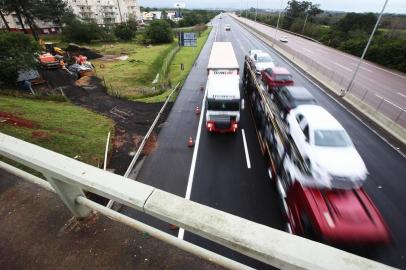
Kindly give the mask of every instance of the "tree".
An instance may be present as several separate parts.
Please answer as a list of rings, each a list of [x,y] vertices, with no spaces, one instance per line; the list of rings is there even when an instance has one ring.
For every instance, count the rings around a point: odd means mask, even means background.
[[[375,23],[376,23],[377,17],[372,13],[363,13],[365,14],[357,13],[347,13],[346,15],[335,24],[336,29],[344,33],[346,33],[352,30],[360,30],[369,33],[372,29]]]
[[[172,32],[170,24],[165,20],[156,20],[151,22],[149,26],[147,28],[145,34],[147,39],[148,39],[153,43],[157,44],[162,43],[169,43],[173,41],[173,32]]]
[[[290,0],[292,1],[288,1],[288,5],[286,9],[286,14],[285,18],[283,22],[283,27],[286,29],[290,29],[291,26],[296,18],[303,17],[304,17],[308,14],[310,20],[312,16],[315,16],[323,12],[320,8],[318,4],[313,4],[312,2],[308,1],[302,1]]]
[[[135,37],[137,29],[136,26],[136,22],[134,26],[134,23],[129,21],[128,23],[122,23],[117,25],[114,29],[114,33],[116,37],[122,40],[127,40],[127,41],[131,40]]]
[[[32,8],[32,12],[35,18],[45,21],[52,21],[56,22],[59,26],[63,27],[62,26],[63,17],[67,15],[67,13],[72,13],[72,10],[68,6],[67,2],[63,0],[34,0]]]
[[[36,53],[39,53],[40,49],[38,43],[29,36],[22,33],[4,32],[0,34],[0,80],[10,84],[15,83],[18,76],[18,72],[31,69],[36,67],[37,63],[36,59]]]
[[[98,39],[103,38],[103,30],[93,21],[81,21],[77,19],[73,19],[69,21],[68,20],[62,32],[63,38],[67,41],[72,41],[82,43],[89,43],[93,40],[97,40]]]

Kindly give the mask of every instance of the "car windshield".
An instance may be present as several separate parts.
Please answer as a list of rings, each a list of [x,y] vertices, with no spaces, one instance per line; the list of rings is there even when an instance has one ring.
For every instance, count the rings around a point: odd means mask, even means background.
[[[240,107],[240,101],[238,100],[222,100],[208,99],[208,110],[217,111],[239,111]]]
[[[331,147],[347,147],[352,145],[351,141],[347,133],[343,130],[315,130],[314,133],[314,143],[316,146]]]
[[[258,56],[257,58],[257,62],[271,62],[273,61],[271,57],[267,55],[262,55],[264,56]]]
[[[292,80],[292,76],[288,74],[280,74],[275,76],[276,80],[281,81],[285,81]]]

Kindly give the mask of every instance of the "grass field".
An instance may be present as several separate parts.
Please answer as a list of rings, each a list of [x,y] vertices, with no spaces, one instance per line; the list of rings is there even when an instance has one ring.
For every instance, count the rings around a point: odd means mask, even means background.
[[[65,155],[69,157],[73,157],[78,156],[78,160],[97,166],[103,162],[106,139],[108,132],[114,130],[114,124],[110,119],[66,102],[58,102],[28,99],[4,96],[0,95],[0,112],[5,112],[10,113],[17,117],[29,120],[39,125],[38,127],[34,128],[19,127],[5,123],[0,123],[0,132],[13,136]]]
[[[173,87],[179,82],[183,83],[187,77],[201,50],[206,42],[212,28],[210,27],[202,33],[198,40],[197,47],[194,48],[190,47],[182,47],[176,55],[173,60],[170,66],[169,73],[169,77]],[[150,102],[150,103],[157,102],[163,102],[172,90],[168,90],[159,95],[140,99],[137,101]],[[182,62],[184,65],[184,71],[180,70],[180,65]],[[176,97],[175,93],[171,98],[173,101]]]
[[[165,57],[174,45],[172,44],[156,45],[147,47],[139,45],[133,42],[117,42],[117,43],[93,45],[89,46],[104,55],[111,55],[120,56],[127,55],[129,59],[123,60],[103,60],[97,59],[92,61],[96,68],[98,77],[105,79],[107,88],[113,92],[118,92],[120,96],[133,99],[148,95],[152,87],[152,83],[157,73],[159,73]]]

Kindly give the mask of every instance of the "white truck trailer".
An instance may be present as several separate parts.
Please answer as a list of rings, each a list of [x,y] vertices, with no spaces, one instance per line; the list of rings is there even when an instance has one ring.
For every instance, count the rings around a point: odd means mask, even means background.
[[[240,115],[240,103],[241,105],[239,82],[239,67],[231,42],[214,42],[211,53],[207,69],[208,74],[208,78],[206,86],[206,105],[207,109],[206,114],[206,126],[209,132],[237,132]]]

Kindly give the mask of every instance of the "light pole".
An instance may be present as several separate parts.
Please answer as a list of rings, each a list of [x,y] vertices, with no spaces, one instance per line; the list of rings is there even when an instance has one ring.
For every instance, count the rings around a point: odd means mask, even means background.
[[[360,59],[350,81],[347,88],[345,89],[341,89],[341,97],[344,97],[350,90],[352,86],[356,76],[358,72],[363,59],[364,59],[366,53],[371,42],[375,32],[378,26],[382,16],[387,4],[388,0],[385,0],[385,2],[382,9],[380,14],[372,31],[368,41]]]
[[[305,19],[304,24],[302,30],[302,34],[304,34],[304,32],[305,28],[309,13],[308,12],[307,10]]]
[[[255,11],[255,23],[257,21],[258,7],[258,0],[257,1],[257,5]]]
[[[283,4],[283,0],[281,0],[281,4],[280,6],[278,18],[275,32],[274,40],[273,45],[275,44],[277,33],[279,26],[280,19],[281,15],[281,12]]]

